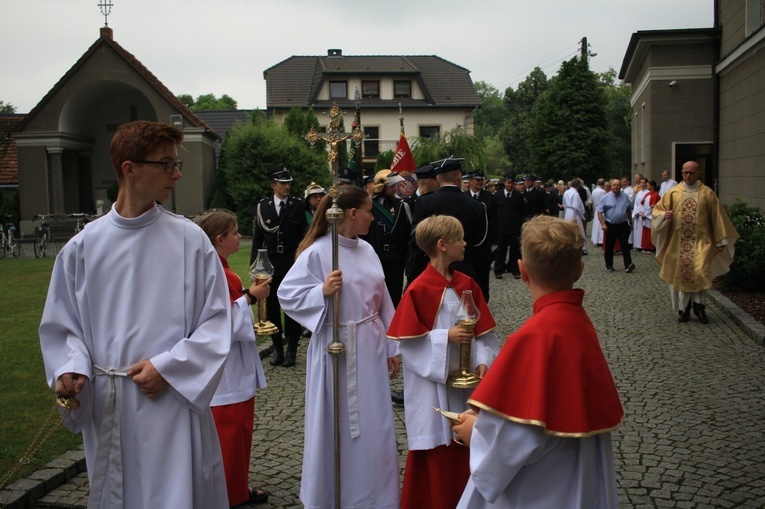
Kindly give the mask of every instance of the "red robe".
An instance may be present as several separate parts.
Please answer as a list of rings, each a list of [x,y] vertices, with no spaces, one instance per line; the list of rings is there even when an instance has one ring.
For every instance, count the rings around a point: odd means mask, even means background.
[[[428,264],[425,270],[407,288],[399,304],[387,333],[388,338],[399,340],[418,338],[424,336],[434,328],[439,310],[442,306],[445,290],[452,287],[460,298],[464,290],[471,290],[475,304],[480,312],[480,316],[474,330],[476,338],[496,328],[496,322],[477,283],[473,279],[462,272],[454,271],[450,281],[443,277],[432,265]]]
[[[450,282],[444,277],[429,263],[426,268],[407,288],[397,308],[387,334],[390,338],[400,340],[420,338],[434,329],[438,313],[442,306],[445,292],[452,287],[460,298],[464,290],[471,290],[480,315],[474,331],[476,337],[491,331],[497,326],[494,318],[477,283],[464,273],[454,271]],[[412,450],[408,451],[401,501],[402,509],[429,507],[449,509],[456,507],[470,475],[469,462],[469,448],[453,444],[447,447],[443,445],[427,450]]]
[[[548,435],[568,437],[584,437],[613,430],[622,422],[623,410],[613,379],[599,344],[596,332],[582,305],[584,291],[579,289],[550,293],[534,301],[534,314],[514,333],[508,337],[497,358],[467,402],[477,410],[487,411],[497,416],[517,423],[541,426]]]

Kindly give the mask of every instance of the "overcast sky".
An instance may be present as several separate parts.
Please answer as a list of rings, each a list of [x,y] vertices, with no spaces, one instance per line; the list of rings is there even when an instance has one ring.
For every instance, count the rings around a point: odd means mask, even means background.
[[[537,65],[549,76],[557,72],[561,62],[578,54],[581,37],[587,37],[593,57],[590,65],[597,73],[612,67],[619,71],[632,33],[642,30],[712,27],[714,0],[354,0],[0,0],[2,27],[0,37],[0,100],[15,105],[18,113],[28,113],[99,37],[99,28],[105,24],[97,3],[109,1],[113,4],[108,20],[116,41],[134,55],[174,93],[229,95],[244,109],[266,107],[264,70],[294,55],[325,55],[328,48],[341,48],[344,55],[436,55],[470,70],[473,81],[485,81],[502,90],[511,85],[514,89]]]

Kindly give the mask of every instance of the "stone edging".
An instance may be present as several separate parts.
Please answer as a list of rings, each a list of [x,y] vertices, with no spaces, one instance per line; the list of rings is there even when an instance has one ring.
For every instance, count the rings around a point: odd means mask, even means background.
[[[755,342],[761,346],[765,346],[765,326],[755,320],[755,319],[718,291],[714,289],[709,289],[708,295],[712,301],[722,308],[725,314],[746,331],[746,332]]]

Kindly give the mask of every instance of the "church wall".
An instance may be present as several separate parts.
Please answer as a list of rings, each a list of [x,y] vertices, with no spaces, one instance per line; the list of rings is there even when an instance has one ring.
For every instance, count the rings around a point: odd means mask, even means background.
[[[735,201],[736,197],[740,197],[751,204],[765,209],[765,52],[757,52],[720,77],[720,140],[719,149],[720,185],[719,192],[722,202],[729,203]]]

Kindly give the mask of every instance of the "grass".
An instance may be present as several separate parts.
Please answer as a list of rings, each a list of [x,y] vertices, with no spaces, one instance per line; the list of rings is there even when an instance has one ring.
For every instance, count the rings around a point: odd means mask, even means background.
[[[4,309],[0,317],[0,413],[3,417],[0,421],[0,480],[19,463],[20,458],[35,440],[55,404],[53,394],[46,382],[39,341],[38,330],[46,297],[53,265],[53,258],[40,259],[0,259],[0,303]],[[7,483],[27,476],[61,454],[81,445],[81,436],[73,434],[64,428],[56,416],[53,421],[53,432],[33,456],[29,464],[23,466]],[[241,250],[229,258],[230,267],[242,278],[245,285],[249,285],[248,267],[249,263],[249,246],[243,245]]]

